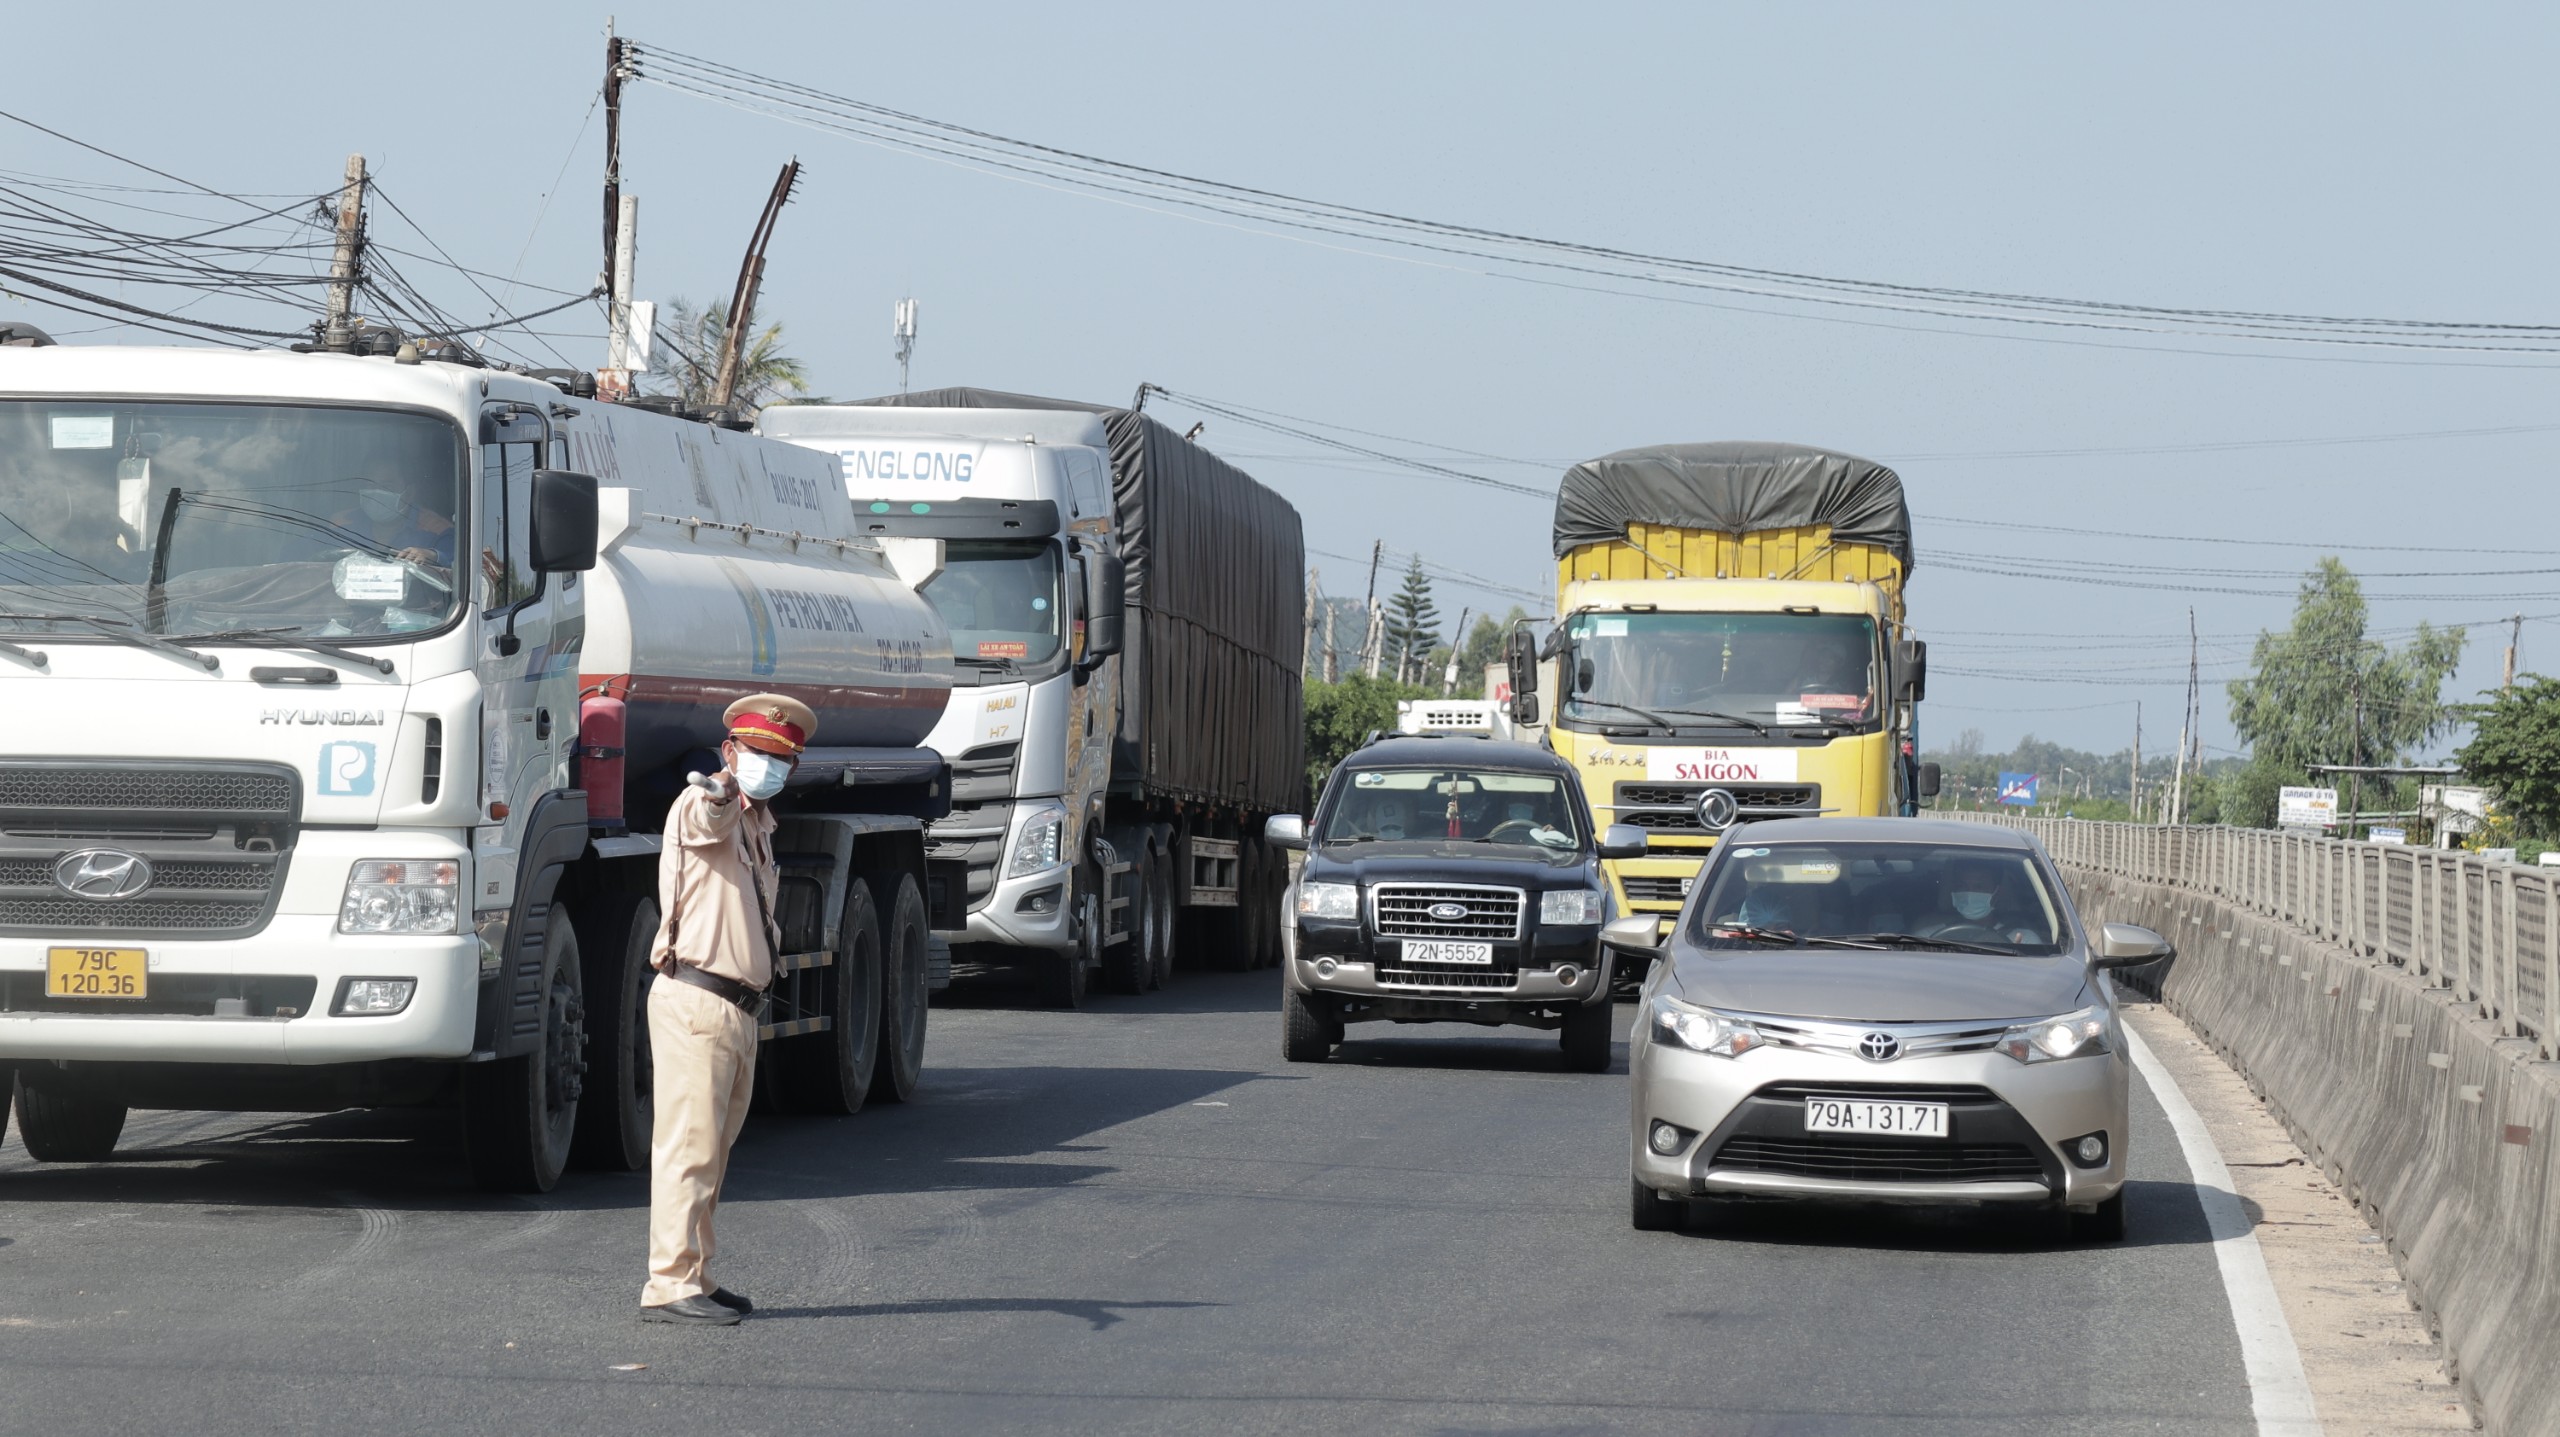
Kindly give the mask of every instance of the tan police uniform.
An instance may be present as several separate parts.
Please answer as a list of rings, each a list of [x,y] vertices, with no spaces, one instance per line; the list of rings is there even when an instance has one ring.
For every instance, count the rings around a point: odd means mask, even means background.
[[[781,939],[777,922],[779,877],[772,846],[775,819],[769,805],[739,794],[725,803],[689,785],[671,808],[665,828],[659,880],[662,919],[650,957],[661,978],[652,983],[647,1007],[655,1084],[648,1276],[640,1303],[653,1308],[720,1290],[707,1271],[715,1247],[712,1227],[729,1153],[742,1127],[751,1098],[763,991],[770,986]],[[796,758],[816,722],[809,708],[795,699],[769,694],[740,699],[725,715],[731,740],[768,753]]]

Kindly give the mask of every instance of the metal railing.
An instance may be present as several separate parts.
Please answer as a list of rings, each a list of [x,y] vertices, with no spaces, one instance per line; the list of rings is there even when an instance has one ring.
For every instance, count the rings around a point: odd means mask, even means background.
[[[2531,1040],[2540,1059],[2553,1059],[2560,1026],[2560,872],[2493,862],[2468,853],[2220,827],[2175,827],[1982,813],[1934,813],[2029,831],[2064,867],[2159,884],[2214,897],[2404,970],[2472,1007],[2504,1036]]]

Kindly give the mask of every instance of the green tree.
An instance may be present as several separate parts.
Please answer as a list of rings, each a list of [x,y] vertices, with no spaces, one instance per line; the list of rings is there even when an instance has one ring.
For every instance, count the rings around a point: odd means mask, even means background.
[[[659,348],[673,353],[661,373],[671,387],[664,391],[691,405],[708,405],[716,386],[720,359],[729,327],[725,301],[698,308],[679,298],[669,302],[665,330],[675,341]],[[802,362],[782,350],[783,323],[774,320],[749,337],[740,359],[733,402],[749,409],[807,394],[808,384]]]
[[[2521,835],[2545,841],[2560,839],[2560,679],[2527,674],[2514,688],[2497,692],[2468,712],[2475,725],[2473,739],[2455,754],[2467,777],[2491,789]]]
[[[2277,787],[2302,782],[2310,764],[2391,765],[2453,725],[2459,712],[2441,699],[2441,688],[2458,664],[2466,635],[2462,629],[2439,631],[2421,622],[2408,642],[2395,650],[2366,636],[2367,607],[2357,578],[2336,557],[2323,557],[2302,582],[2292,625],[2285,633],[2261,632],[2253,650],[2254,675],[2229,684],[2230,717],[2253,752],[2248,776],[2216,795],[2222,819],[2265,827],[2273,822]],[[2351,782],[2349,788],[2388,795],[2395,786]]]
[[[1398,592],[1389,598],[1384,617],[1383,652],[1393,663],[1393,671],[1399,682],[1421,678],[1420,669],[1439,642],[1437,627],[1440,617],[1432,599],[1430,584],[1418,555],[1413,558]]]
[[[1369,732],[1395,729],[1397,700],[1427,697],[1425,688],[1354,672],[1331,684],[1312,679],[1304,685],[1304,748],[1307,764],[1308,796],[1311,802],[1336,764],[1362,744]]]

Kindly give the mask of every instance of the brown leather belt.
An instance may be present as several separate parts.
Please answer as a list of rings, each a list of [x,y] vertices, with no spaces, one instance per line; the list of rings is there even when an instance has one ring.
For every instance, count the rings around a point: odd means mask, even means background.
[[[713,974],[677,960],[663,976],[703,990],[737,1007],[751,1015],[761,1016],[768,994],[763,990]]]

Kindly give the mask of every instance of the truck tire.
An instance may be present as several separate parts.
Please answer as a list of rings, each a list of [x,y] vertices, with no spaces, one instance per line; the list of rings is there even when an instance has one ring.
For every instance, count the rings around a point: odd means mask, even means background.
[[[605,918],[596,951],[585,959],[588,1070],[583,1084],[571,1159],[577,1167],[612,1172],[646,1168],[652,1144],[654,1076],[650,1058],[647,1002],[656,974],[649,961],[662,914],[655,896],[625,894]]]
[[[1064,950],[1033,950],[1035,963],[1039,964],[1044,996],[1051,1007],[1066,1010],[1082,1009],[1089,991],[1090,970],[1080,949],[1071,948]],[[1103,966],[1105,978],[1118,991],[1115,969],[1119,965],[1114,956],[1136,951],[1137,945],[1134,941],[1111,950],[1106,955]]]
[[[1172,977],[1175,958],[1175,871],[1177,860],[1171,830],[1162,824],[1152,827],[1149,849],[1153,878],[1151,908],[1156,918],[1151,927],[1155,945],[1145,972],[1145,986],[1150,991],[1162,988]]]
[[[1286,1061],[1301,1063],[1323,1062],[1330,1058],[1333,1047],[1343,1039],[1342,1026],[1323,1005],[1325,1000],[1284,986],[1282,998],[1283,1051]]]
[[[485,1190],[509,1192],[549,1192],[567,1165],[583,1085],[585,1056],[583,968],[575,926],[567,905],[554,903],[546,929],[542,971],[543,1015],[539,1044],[531,1054],[463,1067],[462,1101],[466,1147],[473,1178]]]
[[[19,1070],[14,1083],[15,1103],[20,1134],[30,1157],[43,1162],[99,1162],[111,1156],[127,1117],[127,1106],[87,1095],[46,1076],[42,1068]]]
[[[1605,998],[1591,1003],[1578,1003],[1567,1009],[1558,1038],[1569,1070],[1587,1073],[1607,1072],[1612,1059],[1615,1004]]]
[[[858,878],[849,885],[835,942],[835,960],[819,975],[824,997],[822,1011],[831,1021],[828,1029],[780,1040],[773,1072],[778,1079],[777,1105],[784,1111],[842,1116],[859,1112],[869,1096],[882,1040],[882,925],[869,883]]]
[[[1248,838],[1243,848],[1246,855],[1239,896],[1241,939],[1248,971],[1270,967],[1275,959],[1276,934],[1270,874],[1273,852],[1257,838]]]
[[[901,874],[883,929],[882,995],[878,1052],[870,1096],[883,1102],[904,1102],[915,1093],[923,1067],[928,1009],[929,920],[924,900],[913,876]]]

